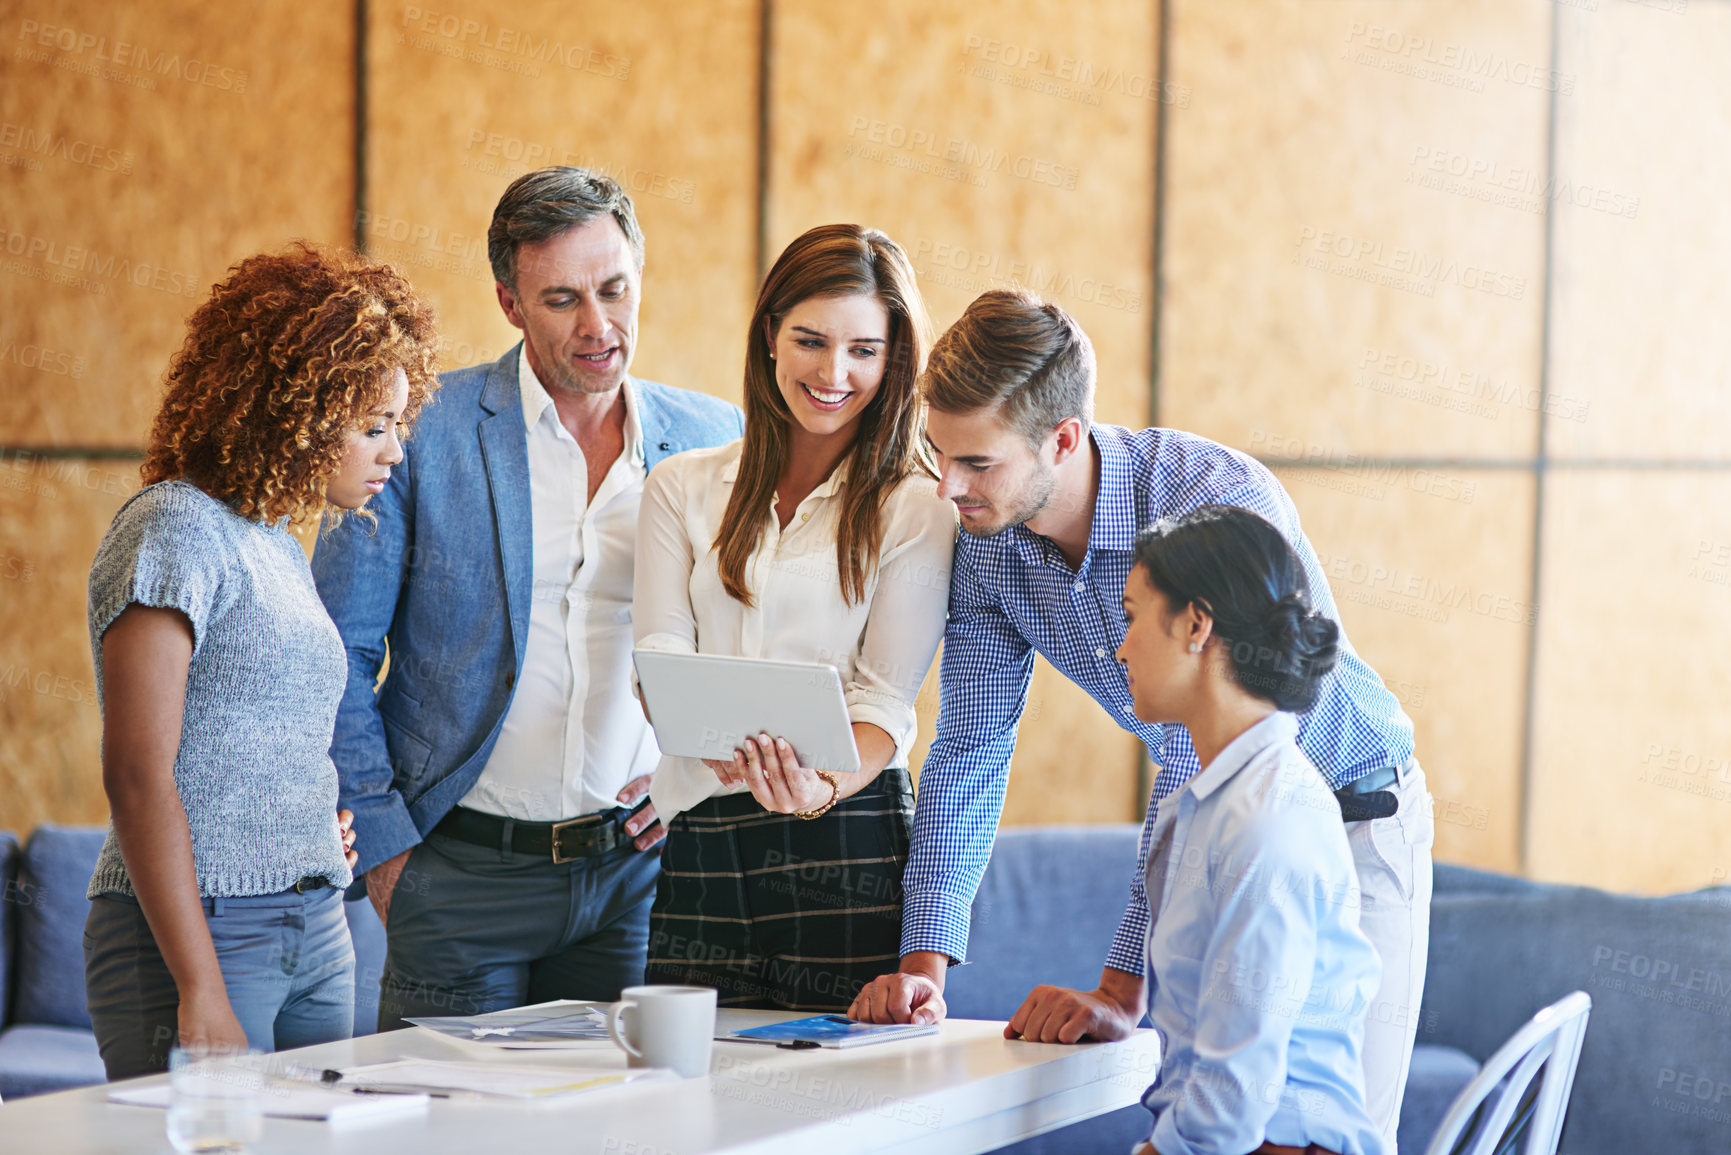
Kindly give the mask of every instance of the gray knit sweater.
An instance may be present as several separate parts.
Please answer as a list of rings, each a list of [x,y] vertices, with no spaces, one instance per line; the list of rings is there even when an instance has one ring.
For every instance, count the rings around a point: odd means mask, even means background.
[[[129,603],[179,609],[191,622],[195,637],[174,779],[189,822],[199,893],[206,897],[269,894],[290,888],[303,876],[322,875],[341,887],[352,881],[336,828],[338,778],[329,754],[337,708],[346,680],[346,655],[340,636],[318,597],[303,550],[285,529],[247,520],[189,483],[175,481],[146,486],[120,509],[98,549],[89,581],[88,618],[100,701],[103,634]],[[133,893],[111,825],[87,893]]]

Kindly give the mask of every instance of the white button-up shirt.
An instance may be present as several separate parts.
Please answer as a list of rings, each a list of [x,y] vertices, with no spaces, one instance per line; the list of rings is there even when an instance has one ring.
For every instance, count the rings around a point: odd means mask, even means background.
[[[629,379],[622,385],[626,410],[623,448],[591,500],[587,500],[588,466],[580,445],[560,421],[555,405],[527,361],[526,345],[517,367],[527,437],[532,523],[533,592],[524,662],[498,740],[476,785],[461,799],[462,806],[523,821],[556,821],[618,806],[617,793],[630,779],[652,771],[659,751],[631,690],[632,596],[637,521],[646,472],[637,397]]]
[[[1142,1100],[1158,1116],[1150,1141],[1164,1155],[1251,1151],[1266,1142],[1301,1148],[1311,1144],[1346,1155],[1382,1155],[1385,1146],[1365,1110],[1362,1041],[1367,1009],[1381,976],[1378,956],[1359,926],[1360,887],[1337,801],[1320,773],[1295,744],[1297,720],[1277,711],[1240,734],[1209,765],[1157,805],[1146,877],[1148,898],[1156,913],[1145,941],[1153,992],[1149,1016],[1165,1047],[1158,1081]]]
[[[881,548],[861,601],[849,606],[843,597],[835,547],[845,461],[802,501],[782,531],[773,499],[761,539],[744,572],[756,604],[745,607],[722,587],[714,545],[738,472],[743,441],[679,454],[660,465],[645,486],[639,530],[634,615],[639,649],[825,663],[839,670],[851,721],[876,724],[896,742],[890,766],[904,766],[918,729],[914,703],[944,630],[956,527],[954,505],[937,496],[935,482],[923,476],[908,477],[891,492],[880,515]],[[656,770],[651,799],[664,820],[712,795],[727,792],[712,770],[696,759],[663,757]]]

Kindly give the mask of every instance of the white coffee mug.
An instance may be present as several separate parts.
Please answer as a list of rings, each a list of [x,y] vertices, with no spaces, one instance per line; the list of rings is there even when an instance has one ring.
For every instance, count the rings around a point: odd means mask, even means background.
[[[606,1026],[613,1041],[627,1053],[629,1067],[670,1068],[685,1079],[708,1075],[716,1017],[717,991],[706,987],[667,985],[647,985],[623,989],[620,1001],[611,1005]]]

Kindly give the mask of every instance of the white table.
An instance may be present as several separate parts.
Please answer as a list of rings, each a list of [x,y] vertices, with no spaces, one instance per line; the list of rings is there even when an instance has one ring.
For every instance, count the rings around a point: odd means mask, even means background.
[[[847,1050],[784,1050],[760,1045],[716,1042],[709,1078],[635,1085],[557,1101],[523,1104],[477,1099],[434,1100],[426,1116],[339,1129],[318,1122],[266,1119],[263,1141],[250,1149],[262,1153],[336,1152],[364,1155],[431,1155],[501,1151],[579,1155],[694,1155],[705,1153],[809,1152],[815,1155],[961,1155],[982,1152],[1137,1102],[1158,1068],[1159,1038],[1146,1029],[1119,1043],[1064,1046],[1004,1040],[1000,1022],[951,1020],[936,1035]],[[0,1152],[115,1153],[168,1152],[163,1110],[109,1104],[100,1086],[0,1104]],[[315,1067],[345,1067],[409,1057],[512,1062],[540,1066],[569,1064],[623,1066],[623,1055],[605,1043],[576,1052],[519,1052],[495,1060],[416,1028],[289,1052],[296,1060]],[[763,1011],[749,1016],[754,1023],[796,1016]]]

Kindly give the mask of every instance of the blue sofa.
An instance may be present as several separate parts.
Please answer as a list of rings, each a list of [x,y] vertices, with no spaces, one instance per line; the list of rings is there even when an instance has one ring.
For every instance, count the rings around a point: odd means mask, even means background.
[[[84,895],[106,832],[100,828],[43,825],[22,848],[15,834],[0,831],[0,1032],[0,1098],[9,1099],[103,1082],[105,1075],[85,1005],[82,936],[89,905]],[[384,954],[384,931],[365,898],[344,904],[357,952],[356,1034],[371,1033],[376,1025],[379,976]]]
[[[1419,1155],[1447,1105],[1488,1056],[1531,1014],[1575,988],[1587,990],[1595,1000],[1561,1150],[1566,1155],[1731,1151],[1731,891],[1724,888],[1663,898],[1624,897],[1584,888],[1540,884],[1445,865],[1437,867],[1427,986],[1400,1128],[1401,1151]],[[973,910],[972,963],[950,973],[946,1000],[956,1017],[1008,1019],[1031,987],[1044,981],[1091,989],[1119,919],[1136,851],[1136,826],[1016,828],[1002,831]],[[0,1096],[8,1098],[101,1081],[103,1073],[84,1008],[81,945],[86,886],[102,837],[101,830],[44,826],[21,851],[16,838],[0,832],[0,994]],[[1133,1107],[1053,1131],[1005,1150],[1016,1155],[1123,1155],[1149,1129],[1146,1111]],[[345,906],[357,949],[357,1029],[369,1033],[375,1021],[384,932],[363,898]]]
[[[1731,887],[1660,898],[1626,897],[1587,888],[1542,884],[1441,864],[1435,872],[1427,982],[1397,1140],[1404,1155],[1420,1155],[1448,1105],[1489,1055],[1538,1010],[1575,989],[1587,990],[1594,1002],[1561,1149],[1562,1155],[1625,1155],[1634,1152],[1698,1155],[1731,1151]],[[1010,828],[1001,832],[974,907],[970,965],[951,970],[946,993],[951,1015],[1007,1020],[1030,988],[1042,981],[1092,990],[1122,911],[1136,852],[1137,826]],[[1148,1132],[1149,1115],[1133,1106],[1017,1144],[1002,1155],[1123,1155]]]
[[[1731,888],[1719,887],[1664,897],[1627,897],[1591,888],[1543,884],[1456,867],[1438,867],[1426,989],[1421,1012],[1419,1043],[1454,1047],[1482,1061],[1534,1012],[1572,990],[1585,990],[1594,1000],[1560,1149],[1563,1155],[1624,1155],[1633,1151],[1689,1155],[1731,1152]]]

